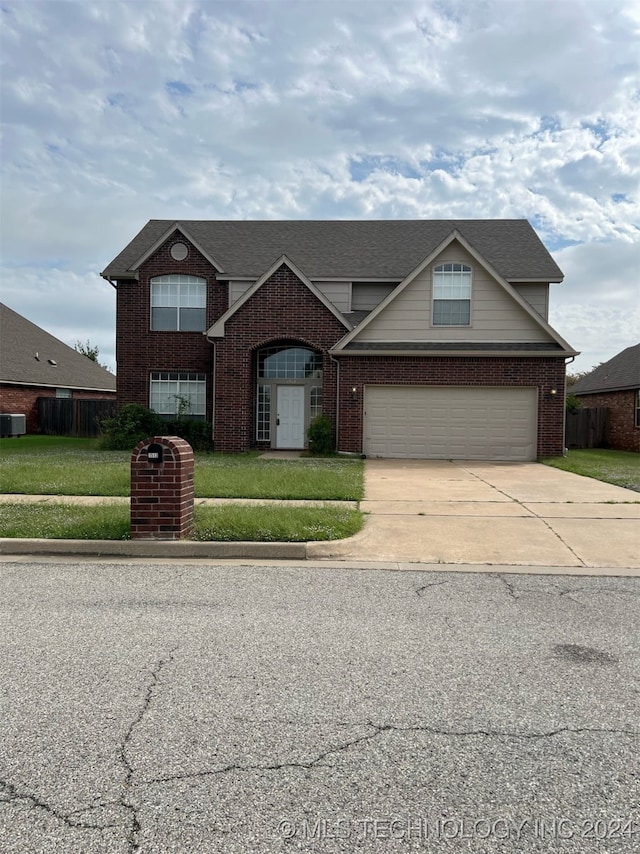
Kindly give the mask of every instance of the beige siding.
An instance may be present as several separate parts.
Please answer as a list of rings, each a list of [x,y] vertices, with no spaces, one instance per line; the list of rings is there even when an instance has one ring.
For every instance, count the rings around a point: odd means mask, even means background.
[[[253,282],[243,281],[229,281],[229,304],[230,306],[235,302],[252,286]]]
[[[552,340],[548,334],[458,243],[454,242],[436,259],[410,282],[357,336],[358,341],[427,341],[530,342],[540,342]],[[465,263],[472,267],[473,275],[471,318],[471,326],[431,326],[431,283],[433,266],[447,262]]]
[[[347,312],[351,310],[350,305],[350,296],[351,282],[322,282],[313,282],[317,289],[341,312]]]
[[[548,305],[549,285],[546,283],[517,283],[512,286],[545,320],[548,320]]]
[[[351,306],[352,310],[365,310],[370,311],[377,307],[394,289],[398,283],[393,283],[375,282],[371,283],[361,282],[354,282],[352,286],[352,302]]]

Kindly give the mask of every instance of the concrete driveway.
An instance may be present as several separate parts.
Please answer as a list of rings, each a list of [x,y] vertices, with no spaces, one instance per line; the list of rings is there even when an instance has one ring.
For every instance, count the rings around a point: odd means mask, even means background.
[[[362,532],[349,540],[309,545],[308,556],[409,562],[555,566],[560,567],[640,567],[640,493],[562,471],[537,463],[517,463],[450,461],[386,460],[366,460],[364,511],[369,514]]]

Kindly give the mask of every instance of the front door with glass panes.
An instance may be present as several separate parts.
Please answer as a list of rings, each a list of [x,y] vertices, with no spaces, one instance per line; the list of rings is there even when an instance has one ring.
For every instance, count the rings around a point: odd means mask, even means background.
[[[308,348],[291,344],[284,344],[279,346],[270,346],[257,352],[256,442],[267,442],[272,448],[301,449],[306,446],[306,432],[311,420],[322,412],[322,354]]]

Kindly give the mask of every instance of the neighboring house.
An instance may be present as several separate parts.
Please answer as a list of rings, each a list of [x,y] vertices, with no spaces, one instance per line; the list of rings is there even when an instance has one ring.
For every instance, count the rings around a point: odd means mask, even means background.
[[[5,305],[0,303],[0,413],[26,414],[26,433],[38,433],[38,398],[108,399],[115,400],[116,376],[82,354],[76,351]]]
[[[613,449],[640,452],[640,343],[629,347],[598,367],[571,386],[570,392],[579,398],[584,408],[605,408],[609,410],[605,428],[604,440],[607,446]]]
[[[562,273],[527,220],[311,221],[150,221],[101,274],[117,288],[118,403],[144,403],[167,417],[174,415],[178,401],[188,399],[192,415],[212,421],[215,446],[220,451],[304,448],[310,419],[322,412],[335,424],[337,450],[383,457],[520,460],[563,454],[565,360],[577,353],[548,324],[548,284],[562,281]]]

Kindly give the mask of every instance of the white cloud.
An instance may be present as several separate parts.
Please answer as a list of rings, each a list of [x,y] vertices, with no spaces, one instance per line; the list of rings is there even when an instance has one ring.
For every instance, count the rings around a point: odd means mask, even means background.
[[[569,370],[583,371],[611,358],[623,349],[640,342],[640,243],[621,240],[604,243],[593,243],[568,247],[555,254],[556,260],[565,273],[564,283],[553,287],[550,317],[551,324],[581,353]]]
[[[2,210],[3,301],[71,344],[93,329],[101,352],[111,352],[113,337],[113,291],[95,276],[149,218],[528,217],[567,272],[566,283],[552,290],[552,314],[562,335],[581,350],[588,366],[612,355],[629,330],[629,282],[637,281],[640,210],[640,91],[637,44],[640,10],[637,0],[487,0],[483,2],[416,0],[396,3],[268,0],[241,3],[159,0],[136,2],[8,2],[0,13],[3,137]],[[607,282],[607,303],[596,298],[604,276]]]

